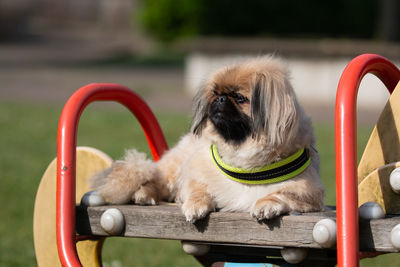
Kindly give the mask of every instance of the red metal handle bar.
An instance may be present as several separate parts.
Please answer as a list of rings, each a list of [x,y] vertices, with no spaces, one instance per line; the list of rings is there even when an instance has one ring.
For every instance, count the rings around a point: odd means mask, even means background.
[[[96,101],[113,101],[118,102],[127,107],[137,118],[143,129],[152,153],[154,160],[158,160],[168,147],[160,127],[155,117],[150,109],[144,101],[136,94],[127,88],[117,84],[89,84],[76,91],[69,99],[64,107],[59,121],[57,141],[57,180],[56,203],[56,226],[57,244],[60,261],[63,266],[82,266],[79,260],[76,248],[75,217],[75,208],[76,150],[77,128],[80,117],[85,107],[90,103]]]
[[[356,131],[356,103],[359,85],[362,79],[367,73],[371,73],[378,77],[385,85],[391,94],[400,79],[400,72],[396,66],[383,57],[375,54],[364,54],[353,59],[346,67],[340,79],[337,91],[335,113],[335,140],[336,162],[336,186],[337,208],[337,245],[338,267],[354,267],[359,266],[359,239],[358,216],[357,152],[356,147],[357,142]]]

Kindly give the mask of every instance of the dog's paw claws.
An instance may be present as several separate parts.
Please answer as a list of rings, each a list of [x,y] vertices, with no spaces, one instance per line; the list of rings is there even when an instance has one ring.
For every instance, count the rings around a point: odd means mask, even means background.
[[[251,215],[259,221],[265,220],[269,220],[279,216],[282,214],[287,212],[286,207],[286,206],[281,203],[276,202],[272,201],[264,201],[260,202],[257,202],[253,209],[252,210]]]
[[[150,190],[146,189],[146,186],[141,186],[141,188],[134,193],[132,197],[132,201],[133,200],[135,204],[140,205],[157,205],[158,201],[157,200],[157,193]]]
[[[135,204],[140,205],[150,205],[148,206],[152,205],[155,206],[153,205],[157,205],[157,202],[152,198],[148,198],[150,199],[135,199]]]
[[[196,222],[196,219],[188,217],[186,217],[186,221],[189,223],[193,223],[192,224]]]
[[[191,204],[187,202],[185,202],[182,206],[182,211],[185,217],[187,222],[193,223],[205,217],[212,211],[215,209],[212,203],[193,203]]]

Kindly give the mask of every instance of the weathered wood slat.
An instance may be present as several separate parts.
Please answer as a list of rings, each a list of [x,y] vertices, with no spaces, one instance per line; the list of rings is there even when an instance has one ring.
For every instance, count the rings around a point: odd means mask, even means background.
[[[130,205],[77,208],[77,217],[78,233],[105,236],[109,235],[100,227],[100,219],[103,212],[112,207],[117,208],[123,213],[126,223],[125,230],[121,235],[127,237],[133,237],[199,241],[204,242],[209,242],[282,247],[297,247],[322,248],[312,239],[312,231],[315,223],[324,218],[336,219],[336,211],[331,211],[282,216],[269,221],[260,223],[246,213],[213,212],[206,218],[193,224],[186,221],[178,206],[173,204],[164,204],[157,206],[144,206]],[[360,248],[365,251],[397,252],[390,242],[390,232],[393,227],[400,223],[400,217],[389,218],[369,221],[360,223]]]

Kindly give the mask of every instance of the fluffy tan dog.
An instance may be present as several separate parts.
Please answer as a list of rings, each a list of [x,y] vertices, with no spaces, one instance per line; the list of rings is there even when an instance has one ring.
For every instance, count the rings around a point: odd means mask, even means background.
[[[163,200],[176,201],[181,204],[182,211],[188,221],[193,222],[204,217],[210,212],[216,210],[226,211],[249,212],[258,220],[269,219],[292,211],[305,212],[322,210],[324,190],[319,177],[319,156],[315,148],[315,138],[310,120],[299,105],[289,81],[286,66],[278,59],[268,56],[257,58],[224,68],[214,73],[196,96],[194,115],[191,132],[182,137],[179,143],[169,151],[156,163],[146,158],[144,154],[129,150],[124,160],[116,161],[111,168],[97,175],[93,180],[92,187],[111,203],[120,204],[132,202],[143,205],[153,205]]]

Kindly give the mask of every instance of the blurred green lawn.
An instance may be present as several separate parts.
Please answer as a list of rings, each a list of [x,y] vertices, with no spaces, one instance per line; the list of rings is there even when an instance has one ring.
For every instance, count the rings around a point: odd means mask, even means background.
[[[10,103],[0,102],[0,129],[1,133],[0,144],[0,200],[2,204],[3,211],[0,224],[0,266],[36,266],[32,236],[32,222],[34,199],[39,182],[47,166],[56,155],[56,139],[58,118],[61,111],[62,105],[58,105],[23,103]],[[122,157],[125,149],[134,147],[139,150],[149,152],[144,136],[134,117],[122,107],[111,104],[103,105],[93,104],[82,114],[78,137],[78,145],[93,146],[105,152],[114,158]],[[103,251],[103,259],[106,266],[199,266],[192,257],[185,255],[178,241],[138,239],[109,238],[105,243]],[[326,191],[326,205],[335,205],[334,129],[333,123],[316,123],[315,128],[318,142],[317,146],[321,155],[321,174]],[[181,135],[188,131],[190,120],[189,114],[182,114],[159,111],[156,114],[170,146],[176,143]],[[400,259],[399,255],[387,255],[372,259],[362,260],[362,266],[378,266],[393,267],[399,265]],[[359,155],[368,138],[372,127],[359,127]]]

